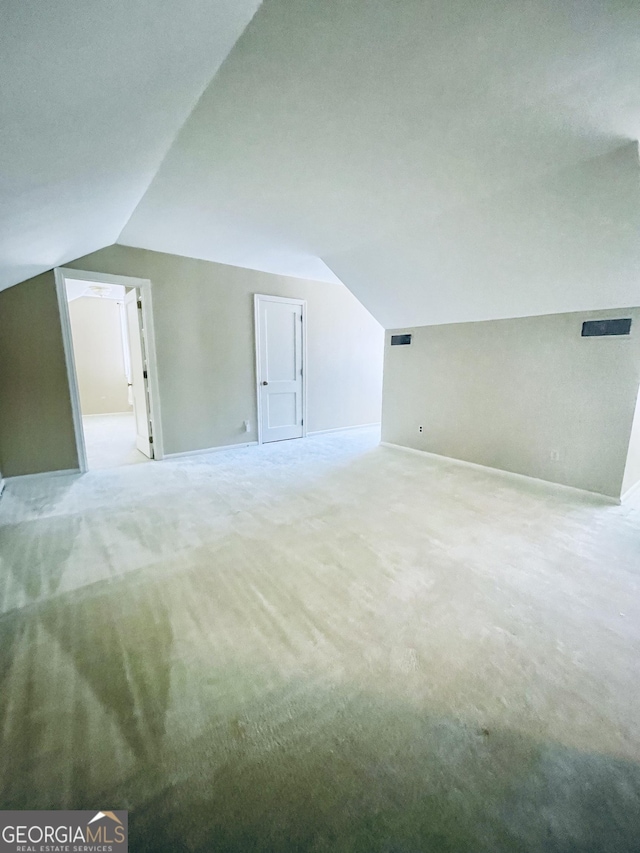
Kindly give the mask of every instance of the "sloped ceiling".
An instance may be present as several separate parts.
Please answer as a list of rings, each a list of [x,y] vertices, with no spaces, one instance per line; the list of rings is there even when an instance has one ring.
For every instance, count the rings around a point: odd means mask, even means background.
[[[33,23],[14,12],[30,50],[13,47],[15,58],[32,76],[19,87],[33,106],[32,127],[44,125],[49,161],[65,165],[53,172],[67,202],[40,188],[45,143],[29,148],[32,134],[20,131],[21,98],[15,95],[13,143],[26,190],[16,184],[14,206],[26,205],[31,213],[22,218],[2,213],[12,231],[0,251],[13,265],[6,281],[24,278],[19,269],[39,270],[113,242],[327,281],[340,277],[386,327],[623,306],[640,303],[640,195],[636,141],[640,133],[640,3],[611,0],[265,0],[217,72],[222,57],[254,12],[250,4],[130,2],[120,11],[118,53],[134,65],[111,86],[105,114],[97,91],[112,74],[94,19],[75,25],[57,84],[75,66],[90,70],[91,53],[98,49],[102,71],[85,84],[76,80],[67,98],[64,119],[51,103],[61,96],[37,68]],[[93,129],[85,149],[65,151],[74,114],[85,114]],[[111,127],[128,86],[133,90],[125,112],[138,117],[137,133]],[[62,3],[48,5],[42,32],[51,27],[59,45],[70,27],[57,17]],[[212,8],[219,10],[228,37],[206,69],[204,59],[220,29],[211,23]],[[134,30],[142,40],[144,63],[127,56]],[[108,20],[103,3],[76,6]],[[186,114],[208,78],[212,80],[186,121]],[[175,74],[185,85],[174,99]],[[176,34],[166,24],[172,9]]]
[[[182,0],[3,0],[0,9],[0,289],[64,262],[115,242],[148,186],[181,126],[258,7],[260,0]]]

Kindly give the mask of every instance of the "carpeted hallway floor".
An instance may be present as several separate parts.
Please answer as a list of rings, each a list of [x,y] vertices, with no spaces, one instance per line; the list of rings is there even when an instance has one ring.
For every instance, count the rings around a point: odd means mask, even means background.
[[[580,493],[378,447],[376,432],[362,431],[65,477],[9,482],[0,506],[0,808],[129,808],[132,853],[291,851],[385,853],[516,851],[631,853],[640,849],[640,597],[640,501],[619,508]]]
[[[150,460],[136,448],[136,434],[135,417],[133,412],[83,416],[82,418],[88,467],[91,471],[147,462]]]

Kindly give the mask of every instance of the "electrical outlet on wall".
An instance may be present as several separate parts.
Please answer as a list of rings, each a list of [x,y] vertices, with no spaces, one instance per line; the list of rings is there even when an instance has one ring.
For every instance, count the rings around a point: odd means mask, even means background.
[[[247,433],[251,431],[251,425],[249,420],[245,420],[243,421],[244,431],[247,432]]]
[[[550,453],[550,459],[553,461],[559,461],[560,459],[560,451],[558,450],[551,450]]]
[[[419,431],[419,433],[423,433],[423,425],[419,425],[418,429]]]

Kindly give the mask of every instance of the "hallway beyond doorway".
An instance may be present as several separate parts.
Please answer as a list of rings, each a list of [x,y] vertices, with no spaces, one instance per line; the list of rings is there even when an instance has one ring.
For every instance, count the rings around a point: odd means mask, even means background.
[[[84,433],[89,470],[110,468],[150,461],[136,448],[134,416],[133,412],[82,416]]]

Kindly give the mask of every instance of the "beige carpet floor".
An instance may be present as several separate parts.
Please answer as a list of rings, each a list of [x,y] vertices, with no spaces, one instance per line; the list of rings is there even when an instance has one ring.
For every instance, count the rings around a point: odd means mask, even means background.
[[[0,808],[129,808],[133,853],[195,851],[382,851],[386,853],[516,851],[631,853],[640,849],[640,597],[640,501],[619,508],[577,492],[378,447],[376,431],[367,430],[72,476],[9,482],[0,510]]]

